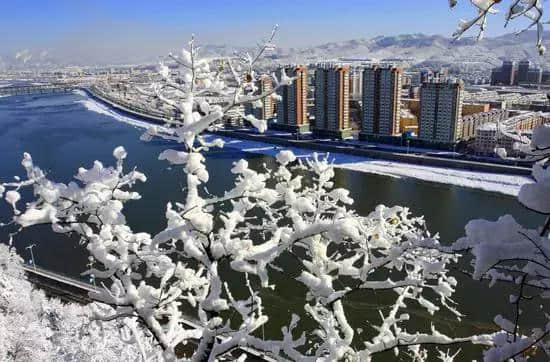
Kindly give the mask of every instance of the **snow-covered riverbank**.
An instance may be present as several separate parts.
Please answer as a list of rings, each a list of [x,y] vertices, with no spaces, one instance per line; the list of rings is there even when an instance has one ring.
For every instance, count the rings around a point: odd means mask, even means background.
[[[530,178],[522,176],[467,171],[448,168],[426,166],[382,160],[336,153],[331,153],[330,157],[337,167],[363,172],[398,178],[412,178],[427,181],[472,188],[515,196],[523,184],[531,182]],[[108,106],[90,98],[83,92],[77,92],[86,99],[77,101],[89,110],[109,116],[117,120],[142,129],[150,127],[150,123],[119,113]],[[226,146],[246,152],[275,156],[283,147],[266,143],[209,135],[210,138],[221,138],[226,142]],[[284,147],[290,149],[300,158],[310,157],[316,151],[298,148]]]
[[[336,167],[375,174],[398,178],[413,178],[425,181],[441,183],[472,188],[515,196],[523,184],[531,182],[530,178],[522,176],[477,172],[452,169],[448,168],[434,167],[382,160],[336,153],[331,153],[329,157],[333,160]],[[274,156],[284,147],[258,142],[220,137],[226,141],[226,147],[236,148],[245,152],[264,154]],[[315,151],[299,148],[289,148],[300,158],[310,158]]]
[[[87,110],[91,111],[109,116],[119,121],[143,129],[151,128],[151,124],[145,121],[139,120],[130,116],[124,115],[108,106],[93,99],[89,98],[88,99],[76,101],[83,105]],[[74,92],[85,97],[89,97],[83,92],[79,90]],[[164,127],[156,126],[162,128]]]

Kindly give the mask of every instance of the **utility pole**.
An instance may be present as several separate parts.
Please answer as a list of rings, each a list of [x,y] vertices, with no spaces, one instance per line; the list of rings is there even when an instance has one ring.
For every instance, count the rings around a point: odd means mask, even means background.
[[[34,270],[35,268],[36,270],[36,267],[33,251],[32,249],[37,245],[33,243],[33,244],[30,245],[25,248],[29,250],[30,250],[31,258]]]

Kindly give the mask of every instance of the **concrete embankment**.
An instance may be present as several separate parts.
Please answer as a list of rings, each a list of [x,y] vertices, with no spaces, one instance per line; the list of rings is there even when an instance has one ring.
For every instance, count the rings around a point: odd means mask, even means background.
[[[226,137],[248,140],[289,147],[296,147],[315,151],[345,154],[369,158],[427,166],[448,168],[471,171],[514,175],[527,176],[531,174],[531,169],[526,167],[521,167],[509,165],[443,158],[370,149],[358,148],[351,146],[331,145],[308,140],[296,140],[256,133],[227,129],[212,131],[211,133]],[[128,106],[121,105],[98,94],[90,89],[84,89],[91,97],[108,105],[124,113],[155,124],[165,124],[168,120],[157,116],[145,114],[142,110],[132,109]]]

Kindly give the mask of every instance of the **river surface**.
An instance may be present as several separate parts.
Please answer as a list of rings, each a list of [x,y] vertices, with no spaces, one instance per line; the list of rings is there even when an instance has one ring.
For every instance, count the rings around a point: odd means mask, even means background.
[[[168,201],[182,200],[182,171],[156,159],[162,150],[175,145],[161,139],[147,143],[138,140],[142,131],[105,115],[89,111],[81,102],[86,97],[76,94],[48,96],[43,95],[0,98],[0,179],[6,181],[17,175],[24,176],[20,161],[23,152],[30,152],[37,165],[41,166],[55,180],[68,182],[80,166],[90,167],[94,160],[100,160],[107,164],[113,164],[112,149],[122,144],[128,152],[126,167],[136,167],[148,176],[147,183],[137,185],[136,190],[142,194],[142,200],[128,203],[126,207],[127,219],[135,231],[158,232],[165,227],[164,211]],[[350,189],[358,213],[366,215],[378,204],[408,206],[415,215],[424,215],[431,233],[439,233],[444,244],[450,243],[463,235],[465,223],[476,218],[496,219],[499,215],[510,213],[526,226],[540,225],[541,219],[522,208],[513,197],[478,190],[408,179],[399,179],[336,168],[335,185]],[[486,284],[463,279],[456,297],[466,315],[464,324],[458,324],[447,314],[433,318],[413,307],[413,312],[426,322],[436,319],[444,324],[443,331],[467,332],[491,330],[491,320],[494,315],[510,310],[502,291],[496,288],[489,289]],[[14,246],[27,261],[31,258],[26,246],[35,243],[34,254],[38,266],[75,276],[84,271],[87,260],[86,250],[75,241],[54,233],[48,227],[38,227],[19,234],[15,239]],[[220,195],[232,182],[229,171],[234,161],[245,157],[253,168],[259,168],[263,163],[272,164],[273,157],[244,152],[226,147],[207,154],[207,165],[210,172],[209,192]],[[264,303],[272,313],[272,323],[265,335],[278,335],[279,326],[289,322],[289,309],[303,314],[303,299],[297,291],[300,287],[290,279],[284,287],[264,294]],[[378,310],[392,298],[386,295],[363,296],[347,302],[353,323],[366,329],[365,319],[378,318]],[[0,203],[0,220],[5,221],[10,218],[10,211],[6,203]],[[7,241],[7,228],[0,230],[0,240]]]

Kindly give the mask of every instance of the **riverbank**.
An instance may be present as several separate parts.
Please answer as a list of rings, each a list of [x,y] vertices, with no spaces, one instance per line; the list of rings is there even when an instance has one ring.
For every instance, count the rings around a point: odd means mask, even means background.
[[[290,149],[299,157],[310,157],[315,152],[322,154],[329,154],[336,167],[397,178],[412,178],[425,181],[472,188],[515,196],[523,184],[531,182],[529,169],[511,166],[434,158],[381,151],[349,148],[273,137],[233,130],[216,130],[210,137],[221,137],[226,143],[226,147],[234,148],[247,152],[271,155],[275,155],[281,148]],[[150,118],[145,115],[130,110],[89,91],[78,93],[88,99],[80,101],[88,110],[104,114],[123,122],[141,128],[145,128],[162,123],[162,119]],[[410,160],[414,162],[404,162]]]

